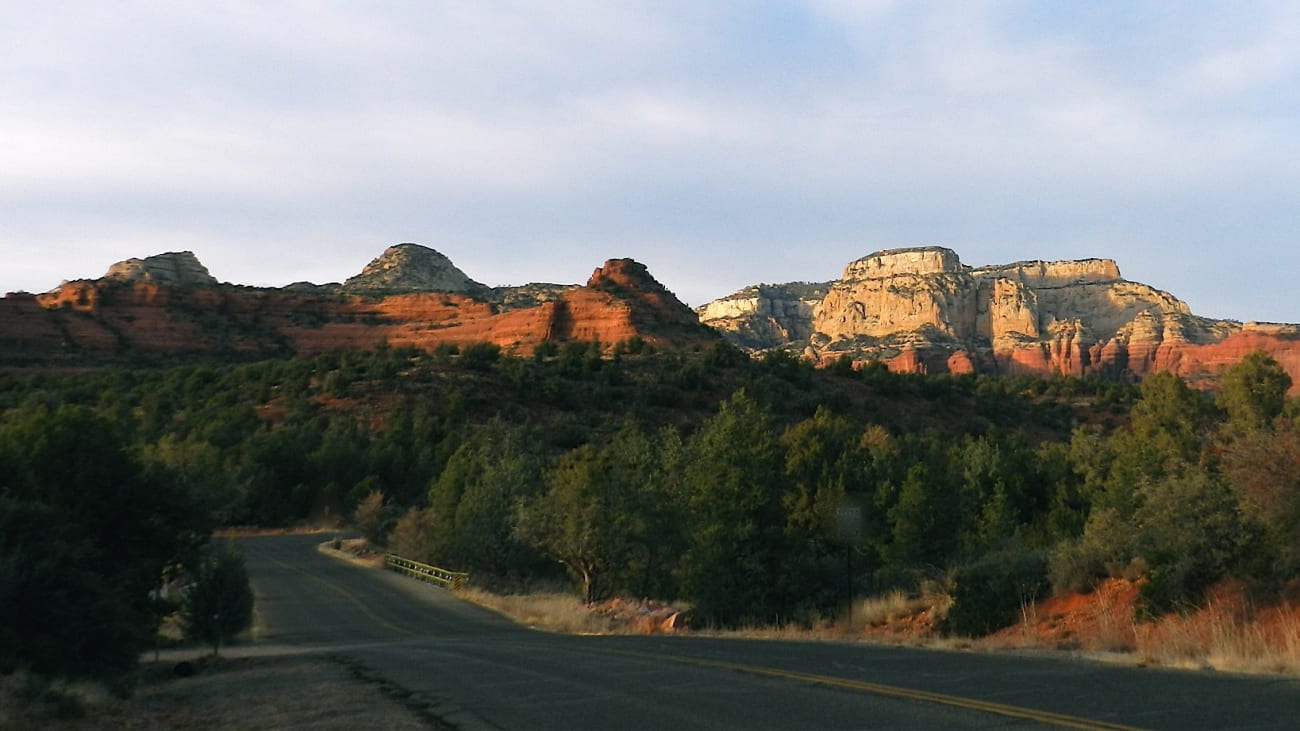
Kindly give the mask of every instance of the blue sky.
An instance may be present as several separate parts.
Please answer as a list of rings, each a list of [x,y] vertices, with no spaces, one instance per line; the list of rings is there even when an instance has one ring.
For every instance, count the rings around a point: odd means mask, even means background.
[[[1300,6],[1293,2],[920,2],[821,0],[802,2],[322,2],[124,2],[5,3],[0,16],[0,291],[45,291],[64,279],[100,276],[116,260],[190,249],[223,281],[266,286],[345,280],[391,244],[411,241],[437,248],[478,281],[496,285],[536,281],[581,282],[607,258],[634,257],[686,302],[697,305],[752,283],[835,279],[849,261],[883,248],[946,245],[972,266],[1028,259],[1114,258],[1126,277],[1172,292],[1203,316],[1300,323],[1300,298],[1291,286],[1300,269]]]

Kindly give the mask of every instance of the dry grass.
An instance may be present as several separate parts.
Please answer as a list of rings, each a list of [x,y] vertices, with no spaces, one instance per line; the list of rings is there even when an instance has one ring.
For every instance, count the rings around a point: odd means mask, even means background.
[[[384,566],[384,554],[371,548],[365,538],[349,539],[343,539],[336,537],[317,545],[317,552],[363,567],[376,568]]]
[[[572,634],[650,634],[678,631],[682,608],[652,601],[631,601],[617,598],[590,605],[584,603],[571,594],[560,592],[541,592],[505,595],[492,593],[480,588],[468,587],[456,590],[458,596],[504,615],[521,624],[540,630]]]
[[[467,600],[498,612],[526,626],[549,631],[574,634],[608,634],[615,630],[610,618],[596,614],[574,596],[560,593],[543,593],[500,595],[476,588],[468,587],[457,591],[457,595]]]
[[[1140,583],[1112,578],[1089,594],[1055,597],[1042,602],[1031,612],[1026,612],[1022,623],[972,643],[976,649],[997,650],[1013,648],[1074,651],[1107,660],[1170,667],[1252,673],[1300,673],[1300,609],[1290,604],[1255,608],[1243,588],[1228,582],[1212,590],[1203,608],[1186,614],[1173,613],[1151,621],[1136,621],[1134,607]]]
[[[1196,613],[1184,616],[1171,615],[1156,623],[1140,627],[1137,637],[1137,654],[1143,661],[1174,667],[1212,668],[1217,670],[1252,673],[1300,673],[1300,609],[1287,605],[1256,611],[1241,601],[1211,603]]]
[[[879,642],[940,648],[986,650],[1026,649],[1077,652],[1131,663],[1243,672],[1300,673],[1300,608],[1287,605],[1257,611],[1247,606],[1239,587],[1223,586],[1204,609],[1187,616],[1171,615],[1154,622],[1137,622],[1133,609],[1140,583],[1112,578],[1087,595],[1070,595],[1023,606],[1019,625],[979,639],[941,636],[936,629],[953,602],[942,585],[930,581],[917,594],[895,591],[856,600],[851,617],[848,612],[813,623],[753,626],[725,632],[695,628],[698,633],[789,640],[839,640],[859,638]],[[608,603],[589,607],[570,594],[558,592],[501,595],[469,587],[459,592],[463,598],[494,610],[525,625],[549,631],[577,634],[637,634],[668,630],[654,613],[648,622],[644,605],[626,602],[621,610]],[[640,606],[642,615],[624,610]]]
[[[883,595],[860,599],[855,602],[853,617],[855,623],[859,622],[868,626],[882,626],[896,621],[901,617],[913,615],[925,608],[923,598],[913,597],[901,590],[893,590]]]

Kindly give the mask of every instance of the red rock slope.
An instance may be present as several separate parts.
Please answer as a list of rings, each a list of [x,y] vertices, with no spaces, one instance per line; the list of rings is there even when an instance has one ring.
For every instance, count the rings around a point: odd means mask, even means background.
[[[0,363],[15,365],[87,365],[125,361],[138,354],[262,357],[309,355],[331,350],[372,349],[384,343],[430,350],[444,342],[459,345],[487,341],[524,355],[544,341],[595,340],[610,344],[636,335],[659,348],[713,343],[718,335],[700,324],[694,313],[656,281],[643,265],[628,259],[615,259],[596,269],[586,287],[567,288],[535,306],[506,308],[487,297],[450,293],[351,294],[339,290],[299,291],[255,289],[202,283],[174,284],[116,278],[66,283],[46,295],[11,294],[0,301]]]

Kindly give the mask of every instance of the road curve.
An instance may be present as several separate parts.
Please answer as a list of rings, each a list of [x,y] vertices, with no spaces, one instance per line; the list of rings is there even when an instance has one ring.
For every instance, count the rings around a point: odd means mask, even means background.
[[[1299,680],[1119,667],[1064,659],[878,647],[854,643],[769,641],[671,636],[635,637],[573,637],[529,630],[432,586],[393,573],[359,567],[316,553],[321,536],[239,537],[257,597],[261,642],[324,653],[390,688],[436,727],[466,729],[933,729],[1010,728],[1291,729],[1300,724]]]

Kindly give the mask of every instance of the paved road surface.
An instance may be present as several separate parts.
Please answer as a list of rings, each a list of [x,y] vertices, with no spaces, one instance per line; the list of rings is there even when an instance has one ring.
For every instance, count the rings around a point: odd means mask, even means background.
[[[902,729],[1033,728],[1300,729],[1300,680],[1118,667],[1065,659],[876,647],[862,644],[766,641],[672,636],[634,637],[572,637],[528,630],[429,585],[389,572],[359,567],[316,553],[320,535],[238,538],[248,564],[265,630],[261,640],[327,654],[393,689],[440,729]]]

